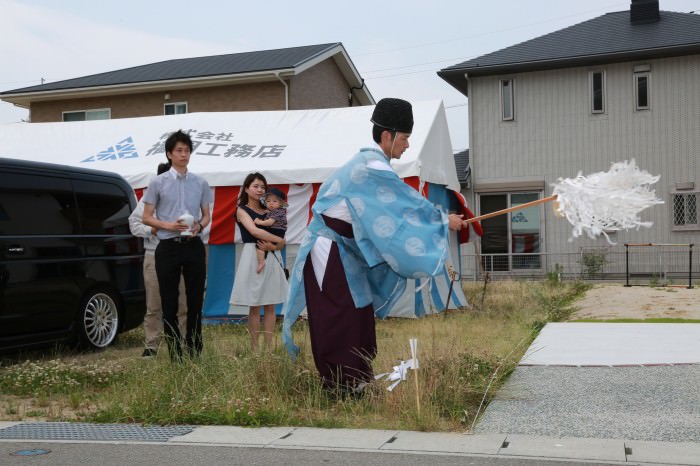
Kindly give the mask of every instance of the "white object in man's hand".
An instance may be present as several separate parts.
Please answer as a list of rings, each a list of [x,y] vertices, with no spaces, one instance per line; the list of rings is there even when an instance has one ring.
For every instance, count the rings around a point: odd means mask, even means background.
[[[194,218],[190,213],[185,213],[178,218],[178,223],[182,223],[187,225],[188,229],[180,232],[180,236],[193,236],[192,228],[194,223]]]

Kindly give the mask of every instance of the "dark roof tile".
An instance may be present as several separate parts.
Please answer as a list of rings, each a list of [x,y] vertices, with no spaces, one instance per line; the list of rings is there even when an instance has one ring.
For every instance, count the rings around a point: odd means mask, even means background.
[[[470,171],[469,160],[469,149],[467,149],[462,151],[454,153],[454,157],[456,169],[457,176],[460,184],[465,184],[468,180],[469,175]]]
[[[461,85],[465,73],[472,75],[486,75],[586,65],[627,59],[632,60],[662,56],[670,56],[694,53],[700,53],[700,14],[660,11],[660,21],[637,24],[631,23],[629,10],[608,14],[454,65],[440,70],[439,75],[462,92],[466,92],[466,86]]]
[[[329,50],[342,45],[341,42],[279,49],[239,53],[214,56],[176,59],[128,68],[40,85],[6,91],[2,94],[11,94],[47,91],[137,83],[246,73],[293,68],[298,66]]]

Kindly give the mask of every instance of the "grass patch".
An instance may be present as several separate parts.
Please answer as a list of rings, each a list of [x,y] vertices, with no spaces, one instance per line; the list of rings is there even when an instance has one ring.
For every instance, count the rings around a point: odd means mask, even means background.
[[[378,355],[373,364],[375,373],[389,372],[399,361],[410,358],[409,338],[417,338],[420,366],[417,386],[414,371],[392,393],[386,390],[388,383],[375,380],[364,399],[337,401],[321,389],[311,354],[306,322],[299,322],[294,328],[296,340],[302,349],[299,359],[293,362],[282,349],[278,329],[275,348],[260,354],[251,353],[246,328],[240,325],[207,326],[204,330],[205,350],[199,359],[171,365],[163,345],[156,359],[141,359],[143,333],[139,328],[120,338],[116,345],[103,351],[80,354],[53,350],[31,354],[27,360],[0,359],[0,419],[78,420],[88,422],[135,422],[147,424],[188,424],[262,426],[299,426],[442,431],[462,431],[467,430],[513,369],[544,323],[566,319],[572,311],[569,305],[588,288],[580,282],[505,282],[467,283],[463,288],[474,308],[420,319],[388,319],[377,323]]]

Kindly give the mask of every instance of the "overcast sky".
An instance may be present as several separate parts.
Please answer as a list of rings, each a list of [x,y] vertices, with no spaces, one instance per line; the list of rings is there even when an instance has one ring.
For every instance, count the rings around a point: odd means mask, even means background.
[[[203,56],[337,42],[342,42],[375,99],[386,97],[400,97],[411,101],[441,99],[445,104],[454,150],[468,148],[467,121],[467,99],[435,74],[440,69],[611,12],[629,9],[630,0],[507,0],[495,1],[453,0],[389,0],[335,2],[330,0],[198,1],[168,0],[0,0],[0,71],[0,90],[5,91],[47,82],[51,82],[176,58]],[[700,0],[660,0],[660,9],[681,12],[700,11]],[[29,112],[0,101],[0,123],[17,122],[27,118]]]

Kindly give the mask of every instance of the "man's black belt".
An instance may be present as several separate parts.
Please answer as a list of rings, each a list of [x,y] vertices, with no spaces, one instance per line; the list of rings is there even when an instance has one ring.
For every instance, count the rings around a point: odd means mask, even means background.
[[[168,242],[183,243],[187,243],[194,240],[200,238],[197,236],[178,236],[180,237],[176,237],[164,239],[160,240],[163,241]]]

